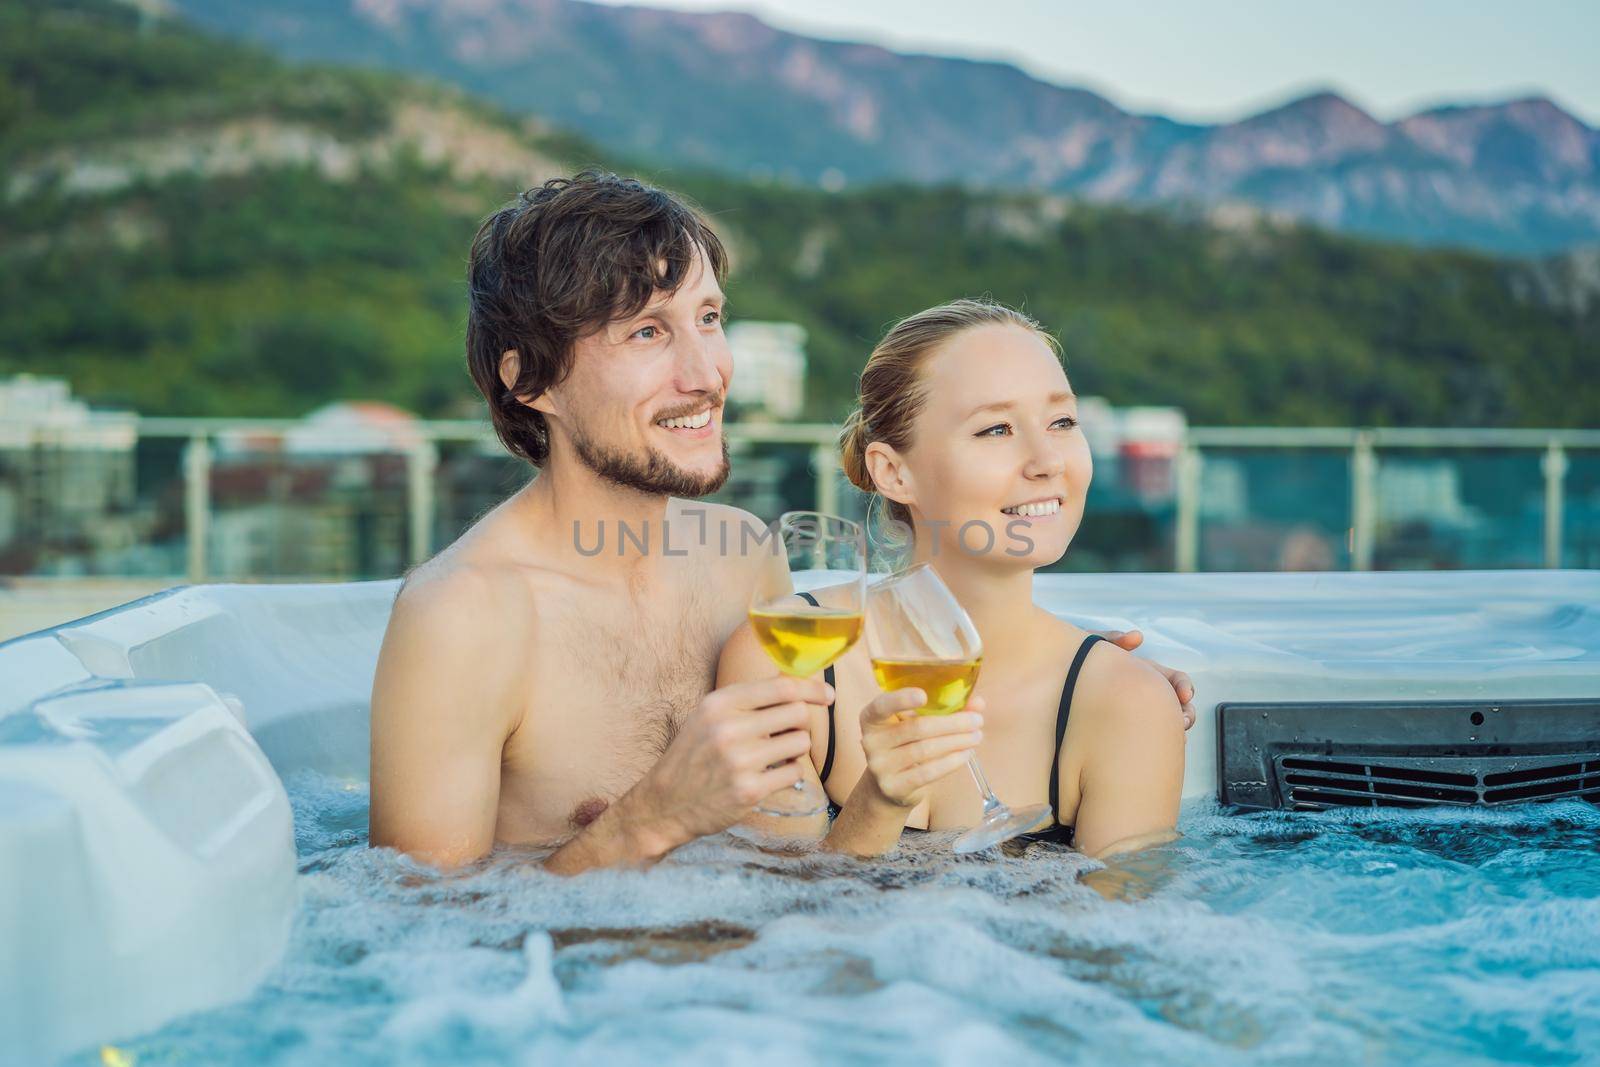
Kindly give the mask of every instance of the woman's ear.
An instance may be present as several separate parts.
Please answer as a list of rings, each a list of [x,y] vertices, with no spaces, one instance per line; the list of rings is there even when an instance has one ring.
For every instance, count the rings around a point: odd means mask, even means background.
[[[503,386],[509,391],[513,391],[520,373],[520,355],[517,349],[513,348],[503,351],[498,370]],[[533,397],[517,396],[518,401],[535,410],[548,415],[554,413],[554,407],[549,398],[549,391]]]
[[[893,502],[909,506],[915,500],[915,491],[911,476],[900,453],[891,446],[881,441],[876,441],[867,445],[863,457],[865,465],[880,495]]]

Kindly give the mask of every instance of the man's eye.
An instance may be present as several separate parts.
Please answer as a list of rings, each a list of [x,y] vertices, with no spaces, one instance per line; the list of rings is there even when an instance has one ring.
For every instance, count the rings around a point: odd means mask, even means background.
[[[991,426],[979,431],[975,436],[1000,436],[993,431],[1001,431],[1005,433],[1009,433],[1010,429],[1009,425],[1004,423]]]
[[[659,334],[659,328],[652,325],[643,327],[633,333],[632,337],[644,340],[653,340]]]

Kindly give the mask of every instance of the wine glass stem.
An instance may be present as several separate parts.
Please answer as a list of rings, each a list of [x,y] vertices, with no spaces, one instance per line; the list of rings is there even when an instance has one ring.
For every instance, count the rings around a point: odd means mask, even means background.
[[[991,789],[975,755],[969,755],[967,766],[983,798],[983,809],[986,816],[991,812],[1004,806],[999,800]]]

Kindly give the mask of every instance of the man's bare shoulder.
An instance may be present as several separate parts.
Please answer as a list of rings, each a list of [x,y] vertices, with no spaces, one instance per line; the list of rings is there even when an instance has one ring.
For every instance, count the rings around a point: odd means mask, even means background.
[[[741,523],[748,523],[757,529],[764,527],[765,523],[751,512],[733,505],[706,500],[678,498],[670,498],[670,504],[674,510],[683,513],[702,512],[709,523],[727,523],[735,526]]]
[[[390,628],[417,632],[433,641],[456,644],[455,635],[469,635],[476,647],[485,650],[528,639],[536,620],[533,585],[511,565],[448,549],[408,572],[394,604]]]
[[[407,572],[397,598],[397,604],[419,607],[446,608],[452,607],[487,608],[515,593],[514,588],[505,579],[504,568],[474,556],[448,549]]]
[[[752,513],[736,506],[703,500],[672,498],[669,502],[668,517],[674,529],[688,535],[688,543],[729,559],[758,556],[769,525]],[[674,545],[686,542],[676,531],[673,537]]]
[[[527,649],[536,647],[532,603],[491,567],[447,555],[449,551],[413,569],[398,592],[383,639],[374,680],[373,705],[375,740],[381,731],[396,737],[407,735],[397,724],[444,718],[454,721],[458,732],[473,722],[498,747],[522,719],[523,672],[527,667]]]

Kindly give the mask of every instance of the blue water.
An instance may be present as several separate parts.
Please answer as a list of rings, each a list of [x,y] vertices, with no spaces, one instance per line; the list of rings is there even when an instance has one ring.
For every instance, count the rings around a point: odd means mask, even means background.
[[[870,864],[828,855],[772,856],[727,835],[680,850],[656,869],[559,879],[511,853],[467,874],[441,878],[388,851],[365,848],[366,790],[309,775],[292,780],[303,900],[286,960],[250,1001],[185,1018],[119,1047],[138,1064],[385,1064],[941,1063],[1360,1064],[1600,1063],[1600,810],[1578,803],[1474,811],[1226,814],[1209,804],[1185,807],[1182,841],[1139,858],[1139,874],[1151,888],[1140,899],[1110,902],[1078,880],[1100,864],[1047,844],[1013,855],[955,858],[945,834],[919,835],[892,858]]]

